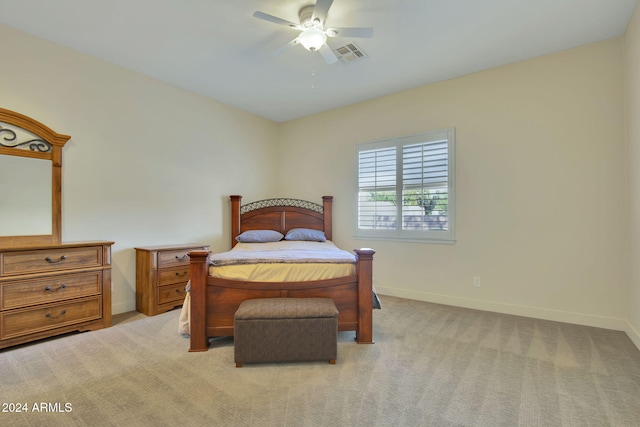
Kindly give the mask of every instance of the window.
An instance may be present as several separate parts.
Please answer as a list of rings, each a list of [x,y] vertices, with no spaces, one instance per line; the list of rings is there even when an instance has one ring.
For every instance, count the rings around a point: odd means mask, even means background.
[[[454,222],[455,200],[454,193],[455,159],[454,129],[445,129],[396,139],[360,144],[356,146],[357,172],[358,185],[357,192],[357,237],[454,243]]]

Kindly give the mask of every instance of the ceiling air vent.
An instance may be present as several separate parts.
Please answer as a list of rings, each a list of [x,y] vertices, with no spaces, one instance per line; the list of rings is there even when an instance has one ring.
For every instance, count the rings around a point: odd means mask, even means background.
[[[349,42],[349,43],[343,46],[334,49],[336,56],[342,61],[348,63],[359,61],[364,59],[368,57],[368,55],[362,51],[363,50],[353,42]]]

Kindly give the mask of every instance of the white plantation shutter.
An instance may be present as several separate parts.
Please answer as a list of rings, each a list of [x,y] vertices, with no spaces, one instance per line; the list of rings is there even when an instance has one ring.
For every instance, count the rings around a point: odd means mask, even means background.
[[[395,209],[389,209],[389,204],[395,204],[396,200],[396,147],[378,149],[359,152],[359,158],[358,223],[358,228],[369,229],[389,229],[389,223],[393,223],[394,230],[397,213]]]
[[[402,158],[403,170],[403,204],[402,209],[403,217],[412,217],[412,221],[403,221],[403,229],[419,229],[424,230],[448,228],[448,222],[443,219],[447,215],[448,197],[448,144],[445,140],[407,145],[402,147],[403,154]],[[419,207],[422,211],[422,216],[417,215],[415,207]]]
[[[398,139],[361,144],[356,147],[357,161],[357,227],[356,234],[360,237],[371,237],[409,240],[453,242],[454,182],[454,129],[446,129]]]

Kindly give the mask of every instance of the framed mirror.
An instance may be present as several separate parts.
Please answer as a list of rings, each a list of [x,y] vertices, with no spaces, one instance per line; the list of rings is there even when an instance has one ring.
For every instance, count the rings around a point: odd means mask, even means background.
[[[41,123],[27,116],[0,107],[0,247],[38,245],[50,243],[60,243],[62,234],[61,194],[62,186],[62,148],[71,137],[57,133]]]

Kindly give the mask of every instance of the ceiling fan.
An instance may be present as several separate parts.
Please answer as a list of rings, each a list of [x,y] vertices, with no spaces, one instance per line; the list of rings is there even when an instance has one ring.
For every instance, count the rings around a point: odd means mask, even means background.
[[[338,58],[326,42],[328,37],[340,37],[371,38],[373,35],[373,28],[361,27],[333,28],[325,28],[325,23],[328,12],[334,0],[317,0],[315,5],[309,5],[300,9],[299,14],[299,24],[259,11],[254,12],[253,17],[301,31],[297,37],[287,44],[287,46],[300,44],[306,49],[310,51],[319,51],[328,64],[336,62]]]

